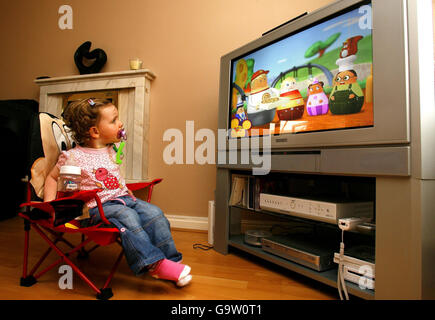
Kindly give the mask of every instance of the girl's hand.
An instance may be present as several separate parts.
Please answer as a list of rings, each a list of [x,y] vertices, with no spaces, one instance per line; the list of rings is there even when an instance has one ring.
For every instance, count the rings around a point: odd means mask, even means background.
[[[135,202],[137,200],[132,191],[128,189],[128,193],[133,199]]]

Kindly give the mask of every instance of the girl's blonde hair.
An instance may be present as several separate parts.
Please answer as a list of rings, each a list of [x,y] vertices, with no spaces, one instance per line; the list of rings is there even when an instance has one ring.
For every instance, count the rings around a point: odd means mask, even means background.
[[[65,108],[62,114],[63,119],[65,123],[69,128],[72,132],[73,139],[81,146],[85,145],[87,141],[89,141],[91,137],[90,136],[89,129],[97,124],[99,120],[100,112],[99,113],[100,108],[112,104],[111,100],[99,99],[84,99],[77,101],[73,102],[66,107]]]

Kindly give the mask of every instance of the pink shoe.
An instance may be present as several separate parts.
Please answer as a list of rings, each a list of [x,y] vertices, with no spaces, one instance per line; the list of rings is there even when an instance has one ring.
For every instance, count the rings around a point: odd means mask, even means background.
[[[191,281],[192,277],[190,274],[191,269],[189,266],[179,263],[177,263],[167,259],[163,259],[159,261],[158,260],[157,265],[154,269],[150,270],[150,275],[155,278],[158,279],[168,280],[176,282],[176,286],[182,287],[186,285]]]

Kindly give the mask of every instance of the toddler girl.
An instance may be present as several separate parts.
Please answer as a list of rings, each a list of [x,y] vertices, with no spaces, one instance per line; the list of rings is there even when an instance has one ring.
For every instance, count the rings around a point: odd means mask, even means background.
[[[98,193],[101,200],[106,218],[120,230],[121,240],[127,261],[131,269],[136,275],[140,275],[147,271],[156,278],[174,281],[177,286],[186,286],[191,280],[190,267],[180,263],[182,256],[177,250],[170,232],[170,226],[168,221],[161,210],[157,207],[134,197],[131,191],[125,186],[125,182],[121,175],[119,166],[116,162],[116,153],[113,148],[114,143],[120,142],[123,125],[118,116],[118,110],[109,100],[89,99],[73,103],[64,110],[63,117],[66,124],[71,130],[78,146],[60,154],[58,161],[46,179],[44,190],[44,201],[50,201],[56,199],[57,183],[60,169],[67,161],[72,162],[81,167],[82,173],[81,189],[86,190],[98,188],[104,189]],[[101,221],[100,216],[95,200],[87,203],[92,223]]]

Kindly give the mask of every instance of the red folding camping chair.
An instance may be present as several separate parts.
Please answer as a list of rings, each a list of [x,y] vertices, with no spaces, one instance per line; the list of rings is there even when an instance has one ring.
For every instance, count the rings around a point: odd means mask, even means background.
[[[79,268],[71,259],[72,253],[78,253],[79,257],[87,256],[92,251],[101,246],[109,245],[116,242],[121,245],[119,238],[119,230],[105,218],[101,202],[97,194],[100,189],[81,191],[68,198],[57,199],[49,202],[31,202],[30,197],[31,193],[29,184],[28,201],[20,206],[27,207],[26,211],[18,214],[24,219],[25,231],[24,256],[22,277],[19,285],[28,287],[36,283],[37,279],[61,263],[66,263],[94,290],[98,299],[105,300],[112,297],[113,293],[109,285],[123,256],[123,250],[121,246],[121,251],[116,260],[103,287],[99,289]],[[85,203],[92,199],[96,200],[102,222],[88,227],[80,227],[80,222],[73,219],[64,224],[60,224],[56,221],[62,220],[66,222],[65,217],[74,217],[74,215],[69,215],[68,211],[74,212],[77,208],[81,209]],[[34,230],[48,243],[49,247],[42,255],[29,273],[28,270],[29,236],[31,227]],[[162,181],[162,179],[156,179],[150,182],[144,183],[127,184],[127,187],[132,191],[149,187],[148,196],[148,202],[150,201],[153,187]],[[52,250],[58,254],[59,258],[37,274],[36,272]],[[69,233],[82,235],[79,245],[74,245],[63,236]],[[63,252],[57,244],[60,240],[65,243],[72,249],[67,252]],[[91,249],[87,250],[84,247],[93,241],[95,244]],[[38,209],[31,211],[31,207]],[[49,237],[54,235],[54,240]]]
[[[101,246],[105,246],[115,243],[121,245],[119,230],[105,218],[102,205],[97,193],[100,189],[81,191],[70,197],[63,198],[48,202],[36,201],[42,199],[43,184],[46,176],[56,162],[61,150],[66,150],[74,145],[69,140],[69,136],[63,131],[64,125],[63,121],[58,118],[46,113],[38,113],[29,125],[30,131],[30,139],[28,156],[31,180],[27,180],[27,190],[26,201],[20,207],[26,207],[26,211],[18,213],[24,220],[24,226],[25,234],[23,270],[19,285],[29,287],[35,284],[39,278],[61,263],[66,263],[87,283],[96,294],[98,299],[106,300],[114,295],[109,285],[123,256],[123,248],[115,261],[103,286],[99,288],[88,278],[72,260],[73,254],[77,253],[79,258],[86,258],[90,252]],[[28,271],[29,243],[29,233],[32,228],[50,245],[30,271]],[[87,226],[74,218],[81,216],[84,204],[92,199],[96,200],[101,219],[101,223]],[[162,179],[156,179],[150,182],[126,184],[131,191],[148,188],[147,202],[150,202],[154,186],[162,181]],[[40,271],[37,272],[52,250],[60,257]],[[76,245],[64,237],[68,234],[75,234],[80,236]],[[67,252],[59,246],[60,241],[64,243],[69,247]],[[85,246],[95,244],[88,250]]]

